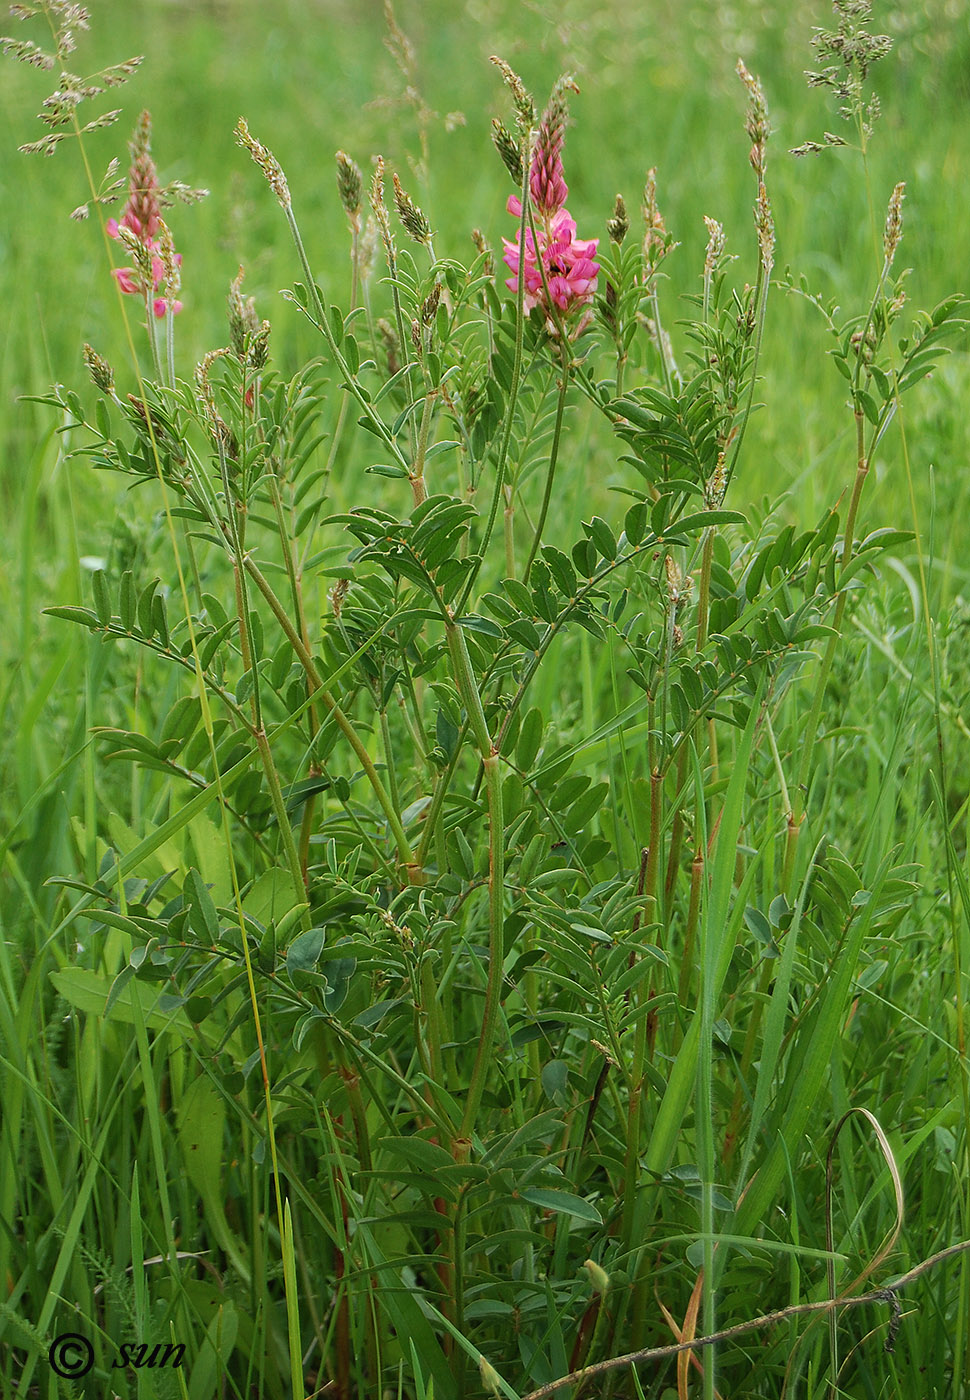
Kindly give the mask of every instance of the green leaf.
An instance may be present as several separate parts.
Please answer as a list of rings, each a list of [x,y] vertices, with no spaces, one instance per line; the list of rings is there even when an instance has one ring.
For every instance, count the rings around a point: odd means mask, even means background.
[[[133,631],[135,624],[137,602],[134,588],[132,570],[125,570],[121,579],[119,593],[119,611],[122,624],[126,631]]]
[[[563,1191],[539,1188],[528,1188],[518,1193],[522,1199],[545,1210],[572,1215],[595,1224],[602,1224],[602,1218],[597,1210],[584,1199],[576,1195]]]
[[[92,630],[101,630],[101,625],[96,614],[91,609],[69,605],[62,605],[43,609],[43,614],[63,620],[67,620],[84,626]]]
[[[614,535],[609,525],[601,517],[595,516],[589,523],[584,522],[583,527],[601,555],[608,561],[615,559],[617,551],[617,543]]]
[[[218,1200],[221,1194],[221,1170],[226,1109],[224,1100],[205,1075],[201,1074],[189,1084],[178,1106],[178,1138],[188,1178],[204,1200]]]
[[[544,1092],[549,1100],[555,1104],[562,1105],[566,1102],[566,1088],[568,1080],[569,1066],[565,1060],[555,1059],[543,1066],[541,1073],[541,1081]]]
[[[191,868],[186,875],[183,885],[183,897],[190,908],[190,923],[199,934],[214,944],[218,941],[220,931],[217,912],[210,893],[197,869]]]
[[[455,620],[459,625],[469,630],[480,634],[498,639],[504,639],[503,629],[490,619],[474,614],[467,614]]]
[[[393,1137],[380,1139],[374,1146],[400,1158],[430,1178],[428,1182],[428,1188],[431,1192],[434,1186],[433,1175],[441,1169],[455,1166],[454,1156],[445,1149],[417,1135],[405,1137]]]
[[[630,545],[637,548],[646,536],[649,517],[649,505],[645,502],[639,502],[628,510],[625,518],[624,531]]]
[[[163,994],[151,985],[132,980],[116,996],[111,1009],[112,1020],[130,1025],[135,1025],[135,1003],[139,1008],[145,1023],[150,1029],[175,1031],[188,1041],[195,1035],[191,1024],[181,1009],[166,1011],[158,1008]],[[104,1017],[113,980],[87,969],[73,967],[50,973],[50,979],[56,990],[69,1004],[88,1014]]]
[[[98,569],[93,573],[92,582],[95,609],[98,619],[102,626],[107,627],[111,620],[111,605],[106,575],[103,570]]]
[[[516,765],[525,774],[530,771],[538,753],[542,738],[544,723],[542,713],[537,707],[532,707],[523,718],[516,748]]]
[[[300,935],[290,944],[286,954],[287,971],[291,978],[297,973],[313,971],[320,958],[325,938],[325,930],[321,928],[313,928]]]
[[[159,586],[160,580],[156,578],[149,583],[142,592],[139,597],[137,608],[139,625],[144,636],[149,639],[154,635],[153,616],[153,599],[156,590]]]

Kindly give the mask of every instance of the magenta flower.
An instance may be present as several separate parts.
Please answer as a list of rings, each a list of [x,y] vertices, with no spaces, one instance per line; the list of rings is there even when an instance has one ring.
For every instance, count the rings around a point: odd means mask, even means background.
[[[143,246],[149,256],[138,259],[139,267],[113,269],[113,273],[123,293],[151,296],[153,314],[161,319],[170,308],[174,314],[182,309],[182,302],[155,295],[166,281],[161,245],[158,236],[162,225],[157,174],[150,150],[151,123],[149,113],[143,111],[129,147],[132,163],[129,172],[129,196],[120,220],[108,219],[105,230],[114,240],[121,237],[120,229],[125,228]],[[174,254],[175,264],[181,264],[181,254]],[[147,285],[150,266],[151,288]]]
[[[560,207],[537,227],[538,250],[530,228],[525,233],[525,308],[530,311],[534,306],[546,306],[543,270],[550,300],[561,313],[568,313],[591,300],[596,289],[599,266],[594,260],[599,240],[576,240],[576,224],[564,206]],[[514,275],[506,281],[507,288],[516,293],[519,288],[520,258],[519,240],[503,239],[504,260]],[[521,200],[512,194],[507,203],[508,212],[521,219]]]
[[[557,84],[541,121],[529,174],[530,201],[537,216],[537,236],[528,227],[525,232],[524,303],[528,311],[538,305],[550,310],[546,298],[562,313],[568,313],[590,300],[595,292],[599,265],[593,260],[600,240],[580,241],[576,239],[576,225],[565,206],[568,190],[563,174],[562,155],[567,114],[565,96],[567,89],[577,90],[571,78],[563,76]],[[504,260],[514,275],[505,283],[512,292],[519,291],[520,255],[519,240],[504,239]],[[508,199],[507,210],[518,218],[522,215],[521,199],[513,195]],[[572,333],[579,334],[589,316]]]
[[[140,273],[136,268],[124,267],[111,270],[124,294],[146,295],[146,288]],[[156,293],[165,281],[164,265],[159,253],[158,241],[140,238],[151,253],[151,268],[152,292]],[[153,296],[152,303],[153,314],[158,318],[164,317],[169,308],[169,302],[165,296]],[[106,222],[106,229],[111,238],[119,238],[119,222],[113,219]],[[120,222],[138,235],[134,225],[137,221],[126,213]],[[174,315],[182,310],[182,301],[176,300],[171,303],[171,309]],[[182,259],[181,254],[175,254],[175,260],[180,266]]]

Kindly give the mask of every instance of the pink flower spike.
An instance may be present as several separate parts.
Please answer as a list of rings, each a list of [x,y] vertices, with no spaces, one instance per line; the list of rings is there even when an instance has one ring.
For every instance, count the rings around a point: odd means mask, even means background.
[[[530,197],[535,208],[546,217],[555,215],[562,209],[568,196],[568,188],[563,175],[562,156],[567,116],[566,90],[579,91],[571,77],[564,75],[557,83],[541,120],[530,172]]]

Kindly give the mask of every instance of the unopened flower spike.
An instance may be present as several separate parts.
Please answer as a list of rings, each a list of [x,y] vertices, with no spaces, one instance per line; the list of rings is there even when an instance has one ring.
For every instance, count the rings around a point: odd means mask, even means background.
[[[101,392],[110,397],[114,397],[114,372],[108,361],[102,356],[89,344],[85,343],[83,347],[83,354],[84,362],[93,383]]]
[[[436,281],[427,297],[423,300],[421,308],[421,320],[423,325],[430,328],[435,320],[441,300],[442,290],[442,282]]]
[[[565,203],[569,191],[563,175],[562,155],[568,111],[566,99],[566,91],[579,92],[575,82],[569,75],[563,75],[557,82],[541,120],[535,144],[530,172],[530,193],[534,207],[543,215],[554,215]]]
[[[360,168],[350,156],[341,150],[336,155],[338,193],[343,207],[354,232],[359,233],[361,228],[362,176]]]
[[[393,238],[384,193],[384,185],[385,165],[382,155],[376,155],[374,163],[374,174],[372,178],[370,193],[370,203],[386,250],[392,255],[394,250]]]
[[[432,229],[425,215],[403,188],[396,173],[392,177],[393,181],[395,204],[398,215],[405,230],[414,241],[427,247],[432,240]]]
[[[607,230],[610,240],[618,246],[622,244],[629,230],[629,220],[624,201],[621,194],[617,194],[613,214],[607,222]]]
[[[495,118],[492,122],[492,142],[517,188],[521,190],[523,174],[522,154],[520,144],[499,119]]]

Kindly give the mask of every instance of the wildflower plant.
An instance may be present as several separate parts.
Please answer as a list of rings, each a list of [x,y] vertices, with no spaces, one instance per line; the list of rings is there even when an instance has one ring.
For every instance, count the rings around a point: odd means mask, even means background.
[[[685,1345],[802,1299],[777,1258],[817,1271],[804,1288],[847,1293],[834,1241],[802,1238],[781,1210],[832,1125],[827,1076],[841,1054],[856,974],[905,919],[916,872],[887,858],[865,872],[812,821],[812,767],[844,616],[907,530],[861,530],[862,488],[903,393],[933,367],[961,320],[953,297],[900,338],[901,289],[890,277],[902,230],[902,185],[890,197],[881,267],[868,308],[846,322],[789,277],[787,285],[821,306],[857,434],[854,488],[813,523],[737,509],[773,278],[774,226],[767,179],[770,120],[762,84],[739,62],[752,182],[755,282],[733,285],[729,235],[713,215],[689,317],[671,334],[659,272],[677,248],[648,170],[638,230],[625,204],[571,216],[563,159],[570,77],[557,82],[541,117],[521,77],[496,58],[512,109],[492,139],[517,188],[504,207],[518,222],[498,266],[487,238],[502,212],[479,210],[470,263],[437,246],[434,220],[378,155],[368,189],[357,158],[336,153],[336,193],[350,232],[351,304],[344,312],[315,274],[299,228],[300,186],[241,118],[235,133],[281,208],[299,275],[285,294],[318,336],[319,355],[287,378],[274,361],[271,325],[237,273],[227,285],[228,340],[185,367],[174,336],[183,282],[143,113],[131,142],[126,206],[105,228],[130,260],[113,278],[145,307],[152,372],[118,370],[86,348],[96,405],[60,388],[45,399],[70,422],[74,457],[162,493],[167,530],[157,576],[95,571],[90,602],[48,611],[139,657],[161,697],[151,723],[96,733],[104,758],[136,765],[150,785],[151,821],[130,814],[99,827],[97,868],[64,879],[72,897],[51,939],[85,941],[54,973],[54,988],[73,1008],[132,1026],[143,1094],[172,1097],[148,1116],[165,1224],[151,1241],[139,1234],[137,1168],[123,1268],[187,1348],[191,1395],[207,1393],[215,1306],[227,1321],[221,1360],[233,1387],[283,1395],[542,1396],[603,1377],[604,1394],[645,1394],[628,1353],[648,1352],[644,1386],[699,1377],[704,1393],[777,1394],[792,1368],[838,1382],[838,1336],[767,1331],[756,1363],[733,1337],[689,1355]],[[590,480],[575,510],[549,517],[579,418],[609,441],[618,507]],[[80,6],[18,6],[53,18],[62,62]],[[880,1163],[899,1181],[893,1147],[876,1122]],[[219,1280],[197,1277],[197,1257],[217,1250]],[[161,1157],[168,1142],[186,1171],[173,1180]],[[161,1264],[157,1284],[136,1268],[148,1253]],[[33,45],[6,43],[15,57],[40,65]],[[594,666],[610,703],[591,705]],[[203,294],[185,265],[186,304]]]

